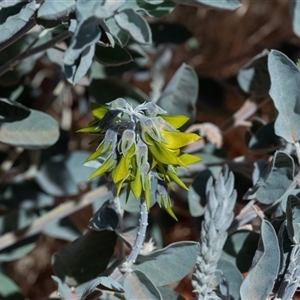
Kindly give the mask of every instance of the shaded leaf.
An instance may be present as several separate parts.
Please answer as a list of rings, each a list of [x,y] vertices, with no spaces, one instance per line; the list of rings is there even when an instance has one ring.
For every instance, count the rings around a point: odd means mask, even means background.
[[[134,40],[142,44],[150,44],[152,41],[152,35],[150,27],[146,20],[132,9],[125,9],[120,12],[114,16],[117,23],[120,27],[129,33]]]
[[[264,50],[254,57],[246,64],[241,68],[238,74],[237,78],[239,85],[243,91],[255,97],[262,97],[267,95],[269,91],[270,87],[270,76],[268,70],[268,58],[269,50]]]
[[[294,244],[290,238],[287,229],[286,225],[286,221],[285,220],[282,224],[278,233],[278,239],[280,250],[280,266],[277,278],[275,285],[274,290],[277,291],[280,285],[287,270],[288,266],[290,262],[290,255]]]
[[[143,272],[136,270],[135,271],[128,273],[124,281],[124,285],[125,295],[126,299],[149,299],[154,300],[158,299],[161,300],[163,299],[159,291],[153,283]]]
[[[55,274],[62,280],[69,285],[76,285],[90,280],[96,277],[105,270],[111,257],[113,254],[117,238],[117,235],[112,231],[95,231],[89,230],[85,235],[76,240],[71,244],[62,248],[52,256],[52,264]]]
[[[271,151],[279,147],[281,144],[280,138],[275,134],[274,123],[275,122],[271,122],[267,124],[260,127],[257,131],[254,136],[252,136],[248,144],[248,147],[253,151]]]
[[[97,278],[89,282],[88,286],[86,288],[83,292],[81,297],[80,300],[84,300],[89,298],[87,298],[97,287],[100,289],[101,289],[123,293],[124,291],[122,285],[112,278],[108,277],[106,277],[100,276],[102,277],[97,277]]]
[[[116,44],[113,48],[111,47],[105,47],[96,45],[95,56],[96,60],[100,63],[109,66],[117,66],[131,62],[133,60],[132,57],[129,52],[125,49]]]
[[[287,200],[286,216],[287,220],[287,229],[290,239],[296,244],[300,244],[300,226],[299,228],[300,222],[300,200],[297,196],[293,195],[290,195]]]
[[[282,197],[292,182],[294,177],[294,162],[292,158],[286,153],[281,151],[277,151],[274,156],[272,161],[269,165],[263,172],[260,178],[257,182],[253,188],[249,189],[243,198],[248,200],[256,198],[260,202],[264,204],[270,204],[276,201]]]
[[[1,34],[0,39],[0,44],[8,40],[20,31],[26,25],[29,20],[33,15],[35,11],[36,5],[36,1],[34,0],[32,1],[23,1],[16,4],[12,6],[3,7],[0,11],[0,30]]]
[[[242,284],[243,279],[241,274],[237,268],[231,263],[228,261],[220,259],[218,262],[217,268],[222,271],[222,273],[224,276],[226,280],[229,290],[230,299],[235,300],[239,300],[240,298],[240,292],[239,294],[241,284]]]
[[[199,249],[199,244],[194,242],[178,242],[170,245],[161,250],[157,250],[152,252],[148,255],[139,255],[135,263],[132,267],[133,270],[138,270],[142,272],[152,281],[154,285],[161,286],[173,283],[181,279],[190,272],[195,265],[196,264],[197,256]],[[184,260],[184,264],[182,263]]]
[[[240,292],[242,300],[255,299],[266,299],[269,295],[273,288],[275,280],[277,276],[279,268],[280,257],[280,253],[279,248],[277,237],[274,229],[271,224],[267,221],[263,219],[261,227],[261,238],[256,252],[253,260],[251,269],[246,277],[243,282],[241,286]]]
[[[60,0],[59,5],[56,0],[45,0],[41,5],[37,13],[38,18],[40,18],[48,20],[57,20],[55,19],[61,18],[68,15],[75,10],[75,6],[76,4],[75,0],[61,1]]]
[[[10,123],[5,123],[0,125],[0,141],[7,144],[18,147],[22,147],[28,149],[39,149],[48,147],[54,144],[58,140],[59,134],[59,130],[58,123],[49,115],[39,111],[31,110],[30,114],[27,118],[23,120]]]
[[[68,81],[74,85],[79,82],[82,77],[85,76],[89,69],[93,61],[94,54],[95,50],[95,45],[91,45],[84,50],[82,52],[72,65],[65,64],[64,67],[65,74]]]
[[[167,111],[171,115],[184,115],[190,118],[190,121],[186,125],[187,127],[189,123],[194,122],[196,110],[195,105],[197,100],[198,94],[198,78],[193,68],[183,63],[180,68],[176,72],[172,78],[163,91],[157,103],[160,107]]]
[[[206,185],[208,180],[212,175],[211,171],[209,170],[205,170],[199,173],[199,174],[194,180],[188,192],[188,201],[190,214],[194,217],[198,217],[203,215],[204,213],[206,202]]]
[[[119,218],[116,212],[112,208],[108,207],[108,203],[105,203],[93,216],[89,222],[89,228],[97,231],[106,230],[104,229],[111,230],[115,230],[119,222]]]
[[[30,110],[26,107],[19,103],[15,101],[12,101],[8,99],[0,98],[0,122],[13,122],[22,120],[26,118],[30,115]]]
[[[270,95],[278,112],[277,118],[275,122],[275,133],[279,136],[283,137],[286,141],[293,143],[300,140],[300,133],[299,129],[300,123],[300,104],[298,91],[300,83],[300,72],[298,67],[284,54],[276,50],[272,50],[269,55],[268,65],[271,81]]]
[[[245,230],[240,230],[236,232],[228,236],[228,237],[223,248],[223,252],[221,258],[222,260],[226,260],[228,261],[238,268],[241,273],[247,272],[250,268],[257,246],[259,240],[259,236],[256,232]]]

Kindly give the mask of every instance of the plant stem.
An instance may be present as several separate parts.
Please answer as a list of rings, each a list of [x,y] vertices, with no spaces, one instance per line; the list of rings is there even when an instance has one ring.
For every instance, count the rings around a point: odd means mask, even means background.
[[[145,236],[148,223],[148,212],[144,196],[142,196],[140,202],[140,217],[139,222],[137,235],[133,246],[131,252],[127,258],[124,264],[128,263],[130,264],[135,262],[138,255],[145,239]]]
[[[20,61],[25,59],[38,53],[43,51],[64,40],[70,36],[69,30],[64,32],[56,36],[51,40],[37,47],[28,50],[21,53],[13,58],[2,66],[0,68],[0,76],[7,72],[8,71],[13,69]]]

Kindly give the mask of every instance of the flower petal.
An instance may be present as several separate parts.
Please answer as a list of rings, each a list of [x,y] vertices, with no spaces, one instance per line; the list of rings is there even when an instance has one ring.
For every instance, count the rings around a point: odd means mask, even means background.
[[[166,115],[160,115],[160,117],[170,124],[170,125],[176,129],[177,129],[183,126],[189,119],[190,118],[184,115],[172,115],[174,116]]]
[[[162,135],[164,139],[167,143],[167,148],[172,149],[179,149],[191,143],[200,139],[200,138],[201,137],[194,133],[176,132],[166,131],[162,129],[161,132]]]
[[[94,117],[95,118],[99,120],[103,118],[106,113],[107,113],[108,109],[103,106],[99,105],[98,103],[92,102],[91,103],[91,110],[92,114]]]
[[[196,163],[201,161],[203,160],[199,157],[194,155],[191,155],[186,153],[182,153],[178,158],[184,165],[188,165]]]
[[[87,179],[90,180],[101,175],[106,172],[110,171],[116,164],[116,162],[117,161],[113,160],[113,155],[110,155],[103,163],[100,168],[99,168]]]
[[[155,142],[146,132],[145,136],[146,142],[151,153],[155,161],[165,164],[169,165],[167,164],[179,165],[179,160],[178,162],[177,155],[168,149],[164,146],[166,144],[162,143]]]
[[[115,183],[116,183],[127,178],[130,174],[130,169],[131,163],[130,165],[131,158],[135,150],[135,145],[132,145],[128,152],[127,150],[126,155],[121,155],[121,158],[120,158],[116,168],[112,171],[112,178]]]

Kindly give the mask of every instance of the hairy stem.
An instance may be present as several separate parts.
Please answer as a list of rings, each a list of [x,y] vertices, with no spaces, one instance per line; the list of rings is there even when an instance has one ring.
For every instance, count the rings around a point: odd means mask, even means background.
[[[138,255],[145,239],[145,236],[148,223],[148,212],[145,200],[145,199],[142,195],[140,202],[140,217],[139,222],[137,235],[131,252],[127,258],[125,262],[130,264],[135,262]]]
[[[21,61],[27,58],[45,50],[62,41],[69,37],[70,35],[69,31],[66,31],[56,36],[51,40],[37,47],[28,50],[21,53],[13,58],[2,66],[0,68],[0,76],[7,72],[7,71],[11,70]]]

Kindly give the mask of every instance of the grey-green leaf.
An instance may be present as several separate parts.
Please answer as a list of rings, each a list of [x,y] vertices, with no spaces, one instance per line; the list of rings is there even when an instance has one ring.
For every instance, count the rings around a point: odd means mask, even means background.
[[[134,40],[142,44],[150,44],[152,41],[152,36],[150,27],[146,20],[132,9],[125,9],[115,15],[115,19],[118,25],[123,29],[129,33]]]
[[[270,204],[276,201],[282,197],[292,182],[294,177],[294,162],[291,156],[282,151],[277,151],[274,156],[272,161],[269,165],[263,172],[261,177],[258,181],[253,188],[249,189],[243,198],[248,200],[256,198],[260,202],[264,204]]]
[[[241,5],[241,3],[239,1],[235,0],[220,0],[216,1],[206,0],[172,0],[175,2],[179,4],[190,5],[198,7],[209,7],[221,9],[234,10],[240,7]]]
[[[238,230],[232,234],[228,237],[224,246],[223,251],[221,258],[223,260],[227,260],[239,269],[239,271],[243,273],[248,271],[250,269],[252,260],[254,256],[259,238],[259,236],[256,232],[252,231],[244,230]]]
[[[46,148],[54,144],[58,140],[59,134],[59,127],[57,122],[52,117],[45,113],[35,110],[31,110],[30,115],[26,118],[20,121],[9,123],[5,123],[0,125],[0,141],[7,144],[18,147],[22,147],[28,149],[37,149]]]
[[[0,122],[13,122],[22,120],[26,118],[30,115],[30,110],[26,107],[15,101],[12,101],[8,99],[0,98]]]
[[[87,300],[90,293],[91,294],[97,287],[100,289],[104,288],[106,290],[113,291],[121,293],[125,292],[124,291],[124,287],[123,289],[122,285],[112,278],[108,277],[100,276],[90,281],[88,285],[83,292],[81,297],[80,300]]]
[[[75,64],[69,65],[65,64],[64,67],[66,77],[68,81],[74,85],[79,82],[82,77],[86,74],[92,64],[95,50],[95,45],[91,45],[83,51],[74,63]]]
[[[241,286],[240,292],[242,300],[257,299],[266,299],[269,295],[273,288],[275,280],[276,280],[279,268],[280,256],[280,252],[277,238],[275,230],[269,222],[263,219],[261,227],[261,238],[256,252],[253,260],[251,269],[246,277],[243,282]]]
[[[287,229],[290,239],[296,244],[300,244],[300,200],[297,196],[293,195],[288,196],[286,212],[287,224]]]
[[[300,133],[299,129],[300,125],[300,102],[299,98],[300,74],[299,68],[284,54],[276,50],[272,50],[269,55],[268,65],[271,81],[270,95],[278,112],[277,118],[275,122],[275,133],[279,136],[283,137],[286,141],[293,143],[300,140]]]
[[[40,18],[48,20],[55,20],[63,17],[68,15],[75,10],[75,6],[76,4],[75,0],[61,1],[59,3],[55,0],[45,0],[41,5],[38,11],[37,16]]]
[[[163,300],[159,291],[153,283],[143,272],[136,270],[135,271],[128,273],[124,281],[125,298],[128,299],[144,299],[159,300]]]
[[[146,274],[149,279],[157,286],[161,286],[173,283],[180,280],[189,273],[196,264],[197,256],[199,249],[199,244],[194,242],[178,242],[170,245],[163,249],[154,251],[148,255],[139,255],[135,263],[132,267],[133,270],[138,270]]]
[[[180,68],[176,72],[161,94],[161,96],[157,102],[157,104],[165,110],[171,115],[185,115],[190,117],[189,124],[194,122],[196,110],[195,106],[198,96],[198,78],[196,73],[192,67],[183,63]]]
[[[7,7],[0,9],[0,33],[1,31],[0,40],[0,44],[8,40],[22,29],[33,15],[35,11],[36,5],[36,1],[34,0],[29,2],[27,1],[23,1],[12,6]]]

